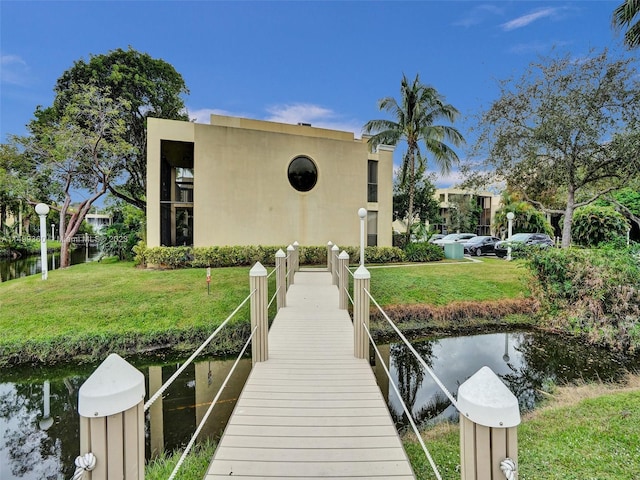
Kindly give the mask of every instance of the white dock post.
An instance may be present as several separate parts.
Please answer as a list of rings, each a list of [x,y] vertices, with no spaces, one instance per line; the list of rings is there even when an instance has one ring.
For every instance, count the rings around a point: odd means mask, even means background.
[[[275,260],[277,272],[276,273],[276,287],[277,293],[276,297],[277,311],[284,307],[286,307],[286,292],[287,288],[286,281],[286,255],[282,249],[279,249],[275,255]]]
[[[338,257],[339,248],[337,245],[333,245],[331,252],[331,262],[332,284],[334,285],[338,285],[338,262],[337,255]]]
[[[346,251],[343,250],[340,254],[338,258],[339,288],[339,308],[345,311],[348,307],[347,294],[346,290],[349,284],[349,271],[348,273],[349,256]]]
[[[257,262],[250,271],[250,291],[255,291],[251,298],[250,304],[251,318],[251,330],[253,331],[256,326],[258,327],[251,342],[252,346],[252,365],[258,362],[266,361],[268,357],[268,293],[267,272],[264,266],[259,262]]]
[[[330,240],[327,244],[327,271],[331,272],[331,250],[333,246],[333,244]]]
[[[288,273],[287,277],[288,281],[288,285],[289,287],[294,284],[295,269],[294,260],[295,249],[291,244],[287,248],[287,269]]]
[[[459,387],[457,400],[460,413],[460,436],[461,480],[482,480],[503,479],[514,480],[518,478],[517,468],[518,462],[517,427],[520,422],[520,413],[517,399],[493,371],[485,366],[477,372]]]
[[[370,285],[370,273],[365,267],[361,265],[354,274],[354,357],[359,358],[368,359],[369,349],[369,339],[363,324],[369,329],[370,304],[370,300],[365,290],[369,291]]]
[[[115,479],[144,480],[145,454],[144,405],[145,387],[144,375],[118,355],[110,354],[81,387],[78,396],[78,410],[80,417],[80,449],[83,455],[91,452],[95,458],[95,468],[85,473],[85,480],[108,480]]]
[[[294,272],[300,271],[299,270],[299,243],[295,240],[292,245],[294,249],[294,263],[293,261],[294,267]]]

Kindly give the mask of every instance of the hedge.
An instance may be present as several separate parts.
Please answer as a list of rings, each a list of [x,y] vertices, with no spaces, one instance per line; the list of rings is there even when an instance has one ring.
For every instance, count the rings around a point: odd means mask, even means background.
[[[143,266],[154,265],[162,268],[215,267],[250,266],[258,262],[264,265],[275,265],[275,253],[280,249],[286,252],[286,246],[223,246],[201,247],[146,247],[142,242],[133,248],[136,255],[136,263]],[[396,263],[405,261],[405,253],[397,247],[365,247],[365,260],[369,263]],[[299,257],[300,265],[317,265],[326,264],[327,246],[300,246],[299,251]],[[359,247],[348,246],[340,249],[347,252],[352,263],[359,262],[360,253]]]

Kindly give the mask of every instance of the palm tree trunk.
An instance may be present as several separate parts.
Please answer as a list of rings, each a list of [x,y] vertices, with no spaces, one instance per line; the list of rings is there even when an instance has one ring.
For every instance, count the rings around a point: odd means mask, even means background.
[[[409,244],[411,241],[411,228],[413,223],[414,217],[414,213],[415,181],[415,165],[414,150],[412,146],[409,146],[408,156],[409,168],[409,181],[408,202],[407,223],[406,244]]]

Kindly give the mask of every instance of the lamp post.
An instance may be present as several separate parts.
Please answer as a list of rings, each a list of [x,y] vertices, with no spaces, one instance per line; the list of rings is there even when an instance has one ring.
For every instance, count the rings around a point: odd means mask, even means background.
[[[365,219],[367,215],[367,210],[364,208],[360,208],[358,211],[358,215],[360,218],[360,266],[364,266],[365,248]]]
[[[35,206],[35,212],[39,215],[40,221],[40,232],[41,254],[41,262],[42,280],[47,280],[48,276],[47,267],[47,240],[46,221],[46,217],[49,212],[49,206],[43,203],[40,203]]]
[[[515,216],[516,215],[512,212],[508,212],[506,216],[507,216],[508,222],[508,240],[510,240],[512,235],[513,220]],[[511,245],[509,242],[507,252],[507,260],[510,261],[511,259],[511,255],[512,251],[511,249]]]
[[[54,241],[55,241],[55,224],[52,223],[51,226],[51,240]]]

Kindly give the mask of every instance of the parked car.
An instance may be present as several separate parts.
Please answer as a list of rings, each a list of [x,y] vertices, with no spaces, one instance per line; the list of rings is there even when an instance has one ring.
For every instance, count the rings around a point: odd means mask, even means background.
[[[430,243],[434,243],[437,240],[439,240],[445,237],[445,235],[443,234],[434,234],[429,238],[428,242]]]
[[[471,233],[455,233],[453,234],[449,234],[440,239],[434,241],[431,243],[444,247],[445,244],[450,243],[458,243],[463,242],[472,238],[476,236],[475,234]]]
[[[509,239],[495,243],[494,248],[496,256],[503,258],[507,256],[508,247],[511,246],[513,251],[521,248],[524,246],[536,246],[542,248],[553,246],[553,240],[548,235],[540,233],[519,233],[514,235]]]
[[[464,242],[464,253],[471,255],[480,256],[483,254],[490,254],[494,253],[494,247],[495,243],[500,241],[500,239],[496,237],[490,236],[476,236]]]

